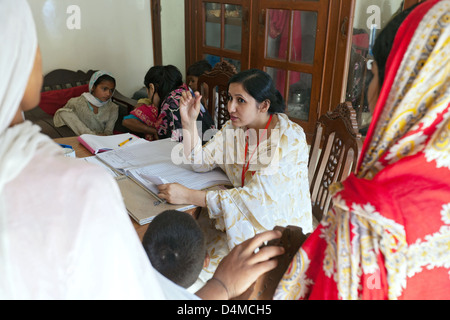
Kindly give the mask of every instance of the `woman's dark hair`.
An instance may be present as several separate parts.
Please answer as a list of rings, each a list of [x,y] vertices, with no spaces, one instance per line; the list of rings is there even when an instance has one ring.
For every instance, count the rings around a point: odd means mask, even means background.
[[[378,36],[377,36],[372,50],[375,62],[377,63],[379,80],[380,88],[381,88],[384,82],[386,64],[394,42],[394,40],[398,30],[403,22],[412,10],[418,5],[421,5],[419,3],[395,15],[381,31]]]
[[[155,86],[155,90],[158,94],[160,98],[160,102],[162,103],[172,91],[180,87],[183,83],[182,79],[182,75],[178,68],[172,65],[165,66],[155,66],[151,68],[147,73],[144,80],[145,87],[148,89],[151,83]]]
[[[198,77],[207,72],[212,70],[212,67],[210,63],[206,60],[201,60],[194,63],[190,66],[189,67],[187,71],[187,76],[194,76]]]
[[[98,85],[104,81],[109,81],[115,84],[113,85],[116,86],[116,80],[112,76],[105,74],[101,76],[95,81],[93,87],[99,86]]]
[[[233,76],[229,81],[228,86],[233,83],[240,83],[246,92],[250,94],[259,104],[266,100],[270,100],[270,107],[268,111],[269,114],[284,113],[286,109],[285,102],[280,92],[275,87],[271,76],[265,72],[258,69],[250,69],[241,72]]]

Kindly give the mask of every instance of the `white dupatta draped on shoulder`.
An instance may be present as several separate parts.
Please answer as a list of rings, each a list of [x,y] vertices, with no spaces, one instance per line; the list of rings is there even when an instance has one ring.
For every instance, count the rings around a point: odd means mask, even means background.
[[[34,22],[28,5],[22,1],[16,1],[0,0],[0,41],[2,48],[0,52],[0,260],[0,273],[2,274],[0,298],[14,296],[13,286],[9,281],[9,275],[15,267],[10,265],[8,257],[9,253],[8,230],[5,223],[7,216],[3,194],[4,186],[16,177],[30,161],[38,147],[47,144],[48,148],[58,151],[55,146],[50,143],[50,139],[45,136],[38,134],[40,128],[27,122],[8,128],[17,111],[23,97],[34,62],[37,48],[37,40]],[[23,18],[18,20],[19,16]]]

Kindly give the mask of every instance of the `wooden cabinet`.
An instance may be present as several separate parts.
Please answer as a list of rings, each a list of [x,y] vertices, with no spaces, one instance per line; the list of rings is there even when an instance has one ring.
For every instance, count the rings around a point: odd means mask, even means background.
[[[287,113],[292,119],[302,125],[306,133],[310,135],[313,133],[316,121],[321,112],[320,97],[325,59],[325,51],[327,32],[328,10],[328,0],[304,1],[281,1],[261,0],[255,2],[255,8],[254,12],[258,19],[253,19],[253,41],[256,45],[256,50],[252,50],[250,65],[268,72],[272,77],[278,90],[281,92],[287,103],[288,108]]]
[[[186,1],[186,37],[187,65],[204,58],[208,60],[213,66],[218,62],[224,60],[229,62],[235,65],[238,71],[249,68],[250,42],[250,12],[252,0],[224,0],[207,1],[196,0],[192,1]]]
[[[189,0],[185,0],[186,22],[186,66],[200,59],[208,59],[213,66],[217,61],[226,60],[235,65],[238,71],[250,68],[258,68],[270,73],[287,103],[289,117],[303,127],[309,141],[312,137],[317,119],[346,99],[347,83],[352,42],[353,14],[356,0]]]

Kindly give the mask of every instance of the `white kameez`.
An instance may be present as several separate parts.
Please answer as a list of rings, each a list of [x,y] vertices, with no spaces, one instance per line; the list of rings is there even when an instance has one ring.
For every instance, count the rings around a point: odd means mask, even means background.
[[[242,171],[244,164],[244,157],[245,135],[241,129],[233,126],[230,121],[216,134],[212,140],[202,147],[199,141],[191,153],[192,168],[199,172],[211,170],[216,167],[220,167],[228,176],[234,187],[228,190],[208,191],[206,199],[209,218],[214,220],[216,230],[206,230],[209,242],[210,265],[201,277],[203,281],[211,276],[221,259],[236,245],[264,231],[271,230],[276,226],[296,225],[301,227],[305,233],[312,232],[312,213],[308,179],[308,149],[304,132],[300,126],[289,120],[285,114],[278,114],[279,121],[273,130],[269,140],[262,140],[250,163],[249,171],[247,172],[244,187],[242,187]],[[249,146],[249,154],[251,155],[256,146]],[[209,223],[201,220],[202,225]]]

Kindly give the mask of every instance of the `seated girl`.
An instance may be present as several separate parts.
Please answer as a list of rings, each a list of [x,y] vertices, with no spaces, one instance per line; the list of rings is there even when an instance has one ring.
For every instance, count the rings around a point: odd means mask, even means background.
[[[115,124],[118,118],[119,111],[119,107],[111,101],[115,89],[116,83],[115,79],[108,73],[104,71],[98,71],[92,75],[89,84],[89,92],[84,93],[80,96],[69,100],[65,106],[57,111],[54,116],[54,123],[56,127],[60,127],[66,125],[72,129],[76,135],[86,134],[105,135],[112,135]]]
[[[227,175],[233,185],[232,189],[203,191],[189,189],[179,184],[167,184],[159,186],[159,196],[172,204],[191,204],[206,208],[198,220],[205,225],[211,224],[213,229],[206,229],[208,248],[211,261],[207,271],[211,275],[221,258],[227,254],[233,247],[263,231],[271,230],[276,226],[296,225],[302,227],[305,234],[312,231],[312,213],[308,179],[308,149],[303,129],[284,114],[285,104],[281,95],[276,89],[270,76],[261,70],[253,69],[239,73],[230,79],[228,90],[228,110],[231,118],[209,142],[202,147],[197,132],[197,115],[201,108],[200,103],[201,96],[197,92],[194,97],[188,92],[184,92],[180,105],[181,118],[185,132],[183,143],[185,157],[191,161],[193,169],[200,172],[220,167]],[[214,228],[223,231],[218,233]]]
[[[179,104],[182,93],[189,90],[188,86],[183,83],[181,72],[174,66],[168,65],[166,66],[155,66],[150,69],[145,76],[144,83],[148,93],[148,99],[141,99],[138,104],[135,110],[132,111],[129,116],[125,117],[122,124],[135,133],[143,135],[147,140],[170,138],[181,141],[181,130],[182,126],[179,108]],[[197,120],[202,122],[202,133],[214,128],[212,119],[208,112],[205,110],[199,113]]]

